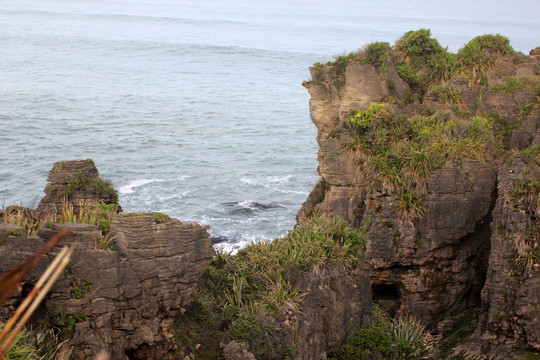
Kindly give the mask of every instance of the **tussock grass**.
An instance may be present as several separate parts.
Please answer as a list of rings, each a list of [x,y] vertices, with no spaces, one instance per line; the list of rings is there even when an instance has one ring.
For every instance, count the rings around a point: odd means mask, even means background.
[[[223,338],[227,340],[248,341],[251,350],[258,359],[289,358],[293,350],[290,345],[273,342],[269,343],[268,334],[275,331],[275,319],[301,312],[303,293],[294,289],[289,275],[319,269],[331,269],[337,267],[354,267],[361,266],[365,247],[366,235],[351,227],[343,220],[322,214],[310,212],[304,215],[304,221],[300,224],[285,237],[266,242],[254,243],[241,250],[235,255],[218,253],[205,272],[203,285],[194,304],[198,305],[196,332],[209,339],[214,337],[206,329],[219,328],[221,332],[216,344]],[[198,349],[191,349],[192,353],[200,355]],[[179,327],[183,332],[187,326],[180,324]],[[186,347],[190,344],[182,340]]]
[[[82,202],[79,206],[79,213],[76,214],[72,205],[64,201],[61,209],[59,213],[50,213],[37,215],[33,209],[17,206],[11,206],[4,210],[0,211],[0,223],[17,225],[23,228],[27,235],[36,235],[40,228],[45,227],[51,228],[56,223],[60,224],[69,223],[84,223],[94,225],[99,229],[100,235],[95,238],[96,248],[103,250],[113,248],[112,242],[113,238],[109,235],[112,218],[118,211],[117,205],[101,203],[94,205]]]
[[[368,359],[379,358],[398,360],[409,360],[433,358],[436,352],[435,347],[437,343],[436,338],[415,318],[411,316],[404,316],[392,319],[375,307],[372,316],[373,316],[374,324],[370,326],[364,326],[358,330],[348,338],[347,342],[341,349],[336,358],[330,358],[330,360]]]
[[[305,217],[305,221],[300,224],[285,237],[269,241],[254,243],[243,249],[234,256],[218,254],[213,264],[206,272],[207,285],[218,298],[223,306],[232,305],[241,307],[246,304],[258,300],[275,313],[279,312],[280,307],[284,304],[291,301],[298,305],[302,295],[293,290],[288,279],[289,270],[294,268],[305,272],[316,266],[321,266],[330,268],[340,266],[355,266],[359,265],[364,253],[366,235],[352,228],[343,220],[325,215],[312,214]]]
[[[34,360],[68,360],[71,354],[71,350],[69,350],[60,354],[60,349],[63,343],[59,338],[59,333],[51,329],[41,330],[28,330],[24,329],[19,332],[4,359],[7,360],[23,359]],[[0,321],[0,330],[4,328],[5,324]]]
[[[510,95],[514,93],[514,92],[527,91],[535,93],[538,96],[540,96],[540,75],[527,75],[519,77],[517,76],[506,77],[502,79],[502,83],[500,84],[493,85],[491,89],[494,91],[501,91],[505,93]]]
[[[446,120],[433,116],[410,118],[397,116],[391,107],[384,104],[373,103],[366,109],[351,111],[345,121],[343,126],[352,134],[352,139],[344,145],[345,149],[358,153],[367,166],[374,178],[381,179],[384,187],[387,191],[397,193],[397,207],[400,212],[419,216],[423,211],[420,199],[426,181],[434,169],[440,168],[448,161],[466,157],[485,162],[489,146],[494,141],[490,123],[486,118],[476,117],[469,121]]]

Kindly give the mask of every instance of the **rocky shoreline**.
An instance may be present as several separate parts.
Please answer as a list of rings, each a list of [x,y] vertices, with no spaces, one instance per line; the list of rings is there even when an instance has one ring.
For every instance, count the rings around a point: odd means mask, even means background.
[[[299,212],[296,227],[284,238],[249,246],[234,256],[215,252],[206,228],[157,213],[124,213],[118,205],[118,197],[110,182],[101,179],[92,160],[59,161],[50,172],[45,196],[36,210],[11,207],[2,212],[0,231],[0,272],[5,272],[36,251],[61,228],[70,227],[74,232],[65,242],[78,244],[70,265],[31,321],[36,328],[54,329],[75,358],[93,358],[103,350],[112,359],[528,359],[540,359],[540,107],[540,51],[536,48],[527,56],[514,52],[505,37],[490,35],[478,36],[456,54],[449,53],[424,29],[405,34],[394,46],[375,42],[362,50],[310,68],[312,80],[304,84],[311,96],[309,113],[318,130],[320,180]],[[55,248],[3,307],[2,316],[12,312],[59,249]],[[405,329],[417,337],[404,337]]]

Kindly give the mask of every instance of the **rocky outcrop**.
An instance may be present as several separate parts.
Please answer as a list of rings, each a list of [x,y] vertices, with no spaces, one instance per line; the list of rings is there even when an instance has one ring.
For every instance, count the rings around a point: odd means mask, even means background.
[[[70,227],[74,232],[48,254],[22,286],[22,291],[10,300],[4,311],[12,309],[17,305],[20,295],[25,296],[44,269],[64,244],[76,243],[76,248],[70,263],[45,299],[40,311],[36,315],[36,324],[48,321],[47,326],[61,329],[62,337],[69,340],[66,345],[73,348],[73,358],[93,358],[102,351],[109,354],[112,359],[166,359],[171,357],[176,347],[171,327],[175,318],[191,300],[202,274],[214,255],[210,238],[206,228],[194,223],[172,219],[160,213],[121,213],[114,215],[109,234],[105,236],[96,226],[87,224],[62,224],[41,228],[37,236],[24,236],[24,229],[11,225],[0,225],[0,272],[5,272],[39,249],[63,227]],[[49,179],[57,184],[71,178],[67,173],[60,177],[57,171],[63,163],[80,165],[84,162],[61,162],[56,164]],[[90,169],[82,174],[93,179],[97,172]]]
[[[347,338],[363,324],[369,320],[369,316],[372,310],[371,291],[367,273],[359,269],[352,270],[345,267],[337,268],[330,268],[322,266],[317,266],[310,270],[303,272],[298,269],[291,269],[289,279],[293,289],[303,295],[300,310],[290,302],[286,302],[280,307],[281,315],[277,318],[262,311],[256,318],[256,322],[264,331],[260,334],[258,339],[250,339],[250,350],[261,359],[282,359],[287,355],[299,360],[324,360],[329,356],[337,353]],[[274,348],[274,354],[262,351],[267,344],[272,344]],[[240,360],[246,358],[238,355],[234,357],[230,351],[229,360]],[[228,348],[234,349],[238,347],[235,340],[228,344]],[[289,353],[282,350],[290,349]]]
[[[79,209],[81,204],[95,205],[101,202],[108,204],[118,204],[118,194],[110,181],[101,179],[98,171],[92,159],[61,161],[55,163],[47,178],[48,183],[44,191],[46,195],[42,199],[38,207],[38,213],[44,215],[48,213],[60,213],[66,204],[72,206],[75,214],[79,214]]]
[[[514,348],[527,348],[540,350],[540,271],[539,257],[540,217],[540,205],[538,199],[540,172],[539,167],[525,164],[519,156],[514,156],[511,162],[504,164],[500,169],[498,176],[498,187],[499,195],[493,215],[490,259],[486,283],[482,291],[482,312],[477,330],[468,343],[460,349],[462,353],[471,356],[489,353],[494,358],[503,358]],[[527,184],[533,184],[536,180],[536,189],[527,188]],[[540,132],[534,139],[540,144]]]
[[[510,91],[502,86],[511,78],[529,78],[538,83],[539,60],[536,56],[522,57],[517,61],[511,56],[499,56],[494,64],[485,74],[485,80],[478,86],[457,77],[445,83],[459,94],[458,101],[442,100],[435,91],[428,91],[415,98],[413,89],[397,75],[396,67],[399,62],[391,49],[383,67],[377,68],[361,59],[350,60],[344,69],[336,64],[318,65],[311,68],[312,81],[304,83],[310,94],[310,114],[318,130],[319,158],[318,171],[322,179],[310,195],[297,218],[302,221],[304,210],[321,211],[344,219],[351,224],[366,231],[368,239],[366,265],[370,273],[373,298],[393,314],[411,314],[433,329],[441,321],[470,307],[482,305],[481,322],[468,348],[471,354],[476,351],[493,357],[503,346],[507,350],[517,347],[539,350],[538,273],[538,188],[532,192],[529,208],[507,199],[516,179],[540,180],[540,159],[535,147],[539,145],[540,117],[536,92],[524,89]],[[422,206],[421,213],[407,214],[397,208],[398,198],[404,194],[398,188],[384,185],[367,160],[368,155],[347,148],[354,138],[346,123],[350,109],[366,109],[368,105],[382,101],[405,119],[431,115],[456,122],[455,136],[460,136],[460,128],[477,116],[492,116],[495,137],[504,137],[507,154],[530,150],[532,158],[525,165],[516,154],[511,159],[499,158],[492,144],[482,161],[467,156],[448,158],[444,165],[432,170],[427,178],[418,178],[416,186]],[[518,243],[527,239],[530,267],[526,275],[515,272],[515,261],[507,259],[520,251]]]
[[[290,312],[283,322],[285,330],[281,335],[284,341],[288,336],[288,343],[296,348],[296,359],[311,360],[321,360],[338,351],[345,340],[367,320],[372,309],[371,302],[371,290],[366,272],[358,269],[351,271],[345,268],[338,268],[330,269],[322,267],[316,267],[309,271],[295,274],[291,274],[293,288],[304,294],[301,313]]]

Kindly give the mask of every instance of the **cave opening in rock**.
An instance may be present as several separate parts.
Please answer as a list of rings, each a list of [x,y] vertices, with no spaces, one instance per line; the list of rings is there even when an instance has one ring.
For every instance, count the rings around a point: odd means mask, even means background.
[[[378,305],[380,309],[386,312],[389,316],[394,317],[399,309],[401,303],[400,294],[398,288],[396,284],[382,284],[372,283],[372,298],[374,303]]]
[[[146,343],[144,343],[137,348],[135,349],[131,349],[125,350],[125,353],[129,360],[140,360],[144,359],[146,360],[153,359],[157,359],[156,354],[156,349],[157,349],[155,345],[150,345]]]

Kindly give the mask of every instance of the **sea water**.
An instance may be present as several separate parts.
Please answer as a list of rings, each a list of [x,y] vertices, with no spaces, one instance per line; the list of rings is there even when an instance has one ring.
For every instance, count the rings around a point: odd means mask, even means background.
[[[441,44],[454,52],[476,35],[498,32],[509,37],[515,49],[526,52],[540,44],[540,3],[536,0],[427,1],[303,0],[125,0],[1,0],[0,5],[0,200],[4,206],[15,203],[35,207],[42,196],[48,172],[56,160],[93,158],[102,176],[112,180],[120,195],[120,202],[125,211],[161,211],[179,219],[211,225],[210,234],[225,241],[215,246],[230,250],[250,242],[282,236],[294,226],[296,213],[318,179],[316,130],[309,117],[309,96],[301,84],[310,78],[307,67],[316,62],[332,60],[334,55],[355,50],[372,41],[393,42],[409,30],[430,28]]]

